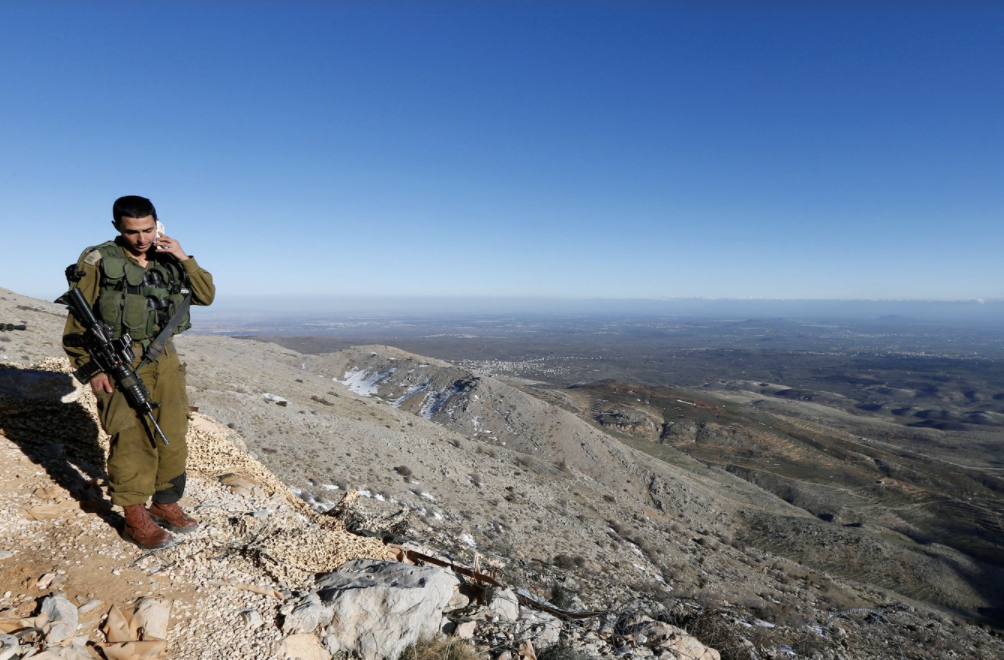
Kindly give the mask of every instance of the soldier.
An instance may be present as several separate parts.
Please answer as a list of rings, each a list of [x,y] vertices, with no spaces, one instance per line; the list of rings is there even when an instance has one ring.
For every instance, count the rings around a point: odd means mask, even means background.
[[[113,224],[119,234],[114,240],[86,249],[67,275],[71,287],[79,289],[99,321],[109,326],[115,339],[129,333],[137,359],[133,366],[159,406],[153,413],[170,444],[158,443],[145,422],[105,373],[97,373],[89,382],[97,398],[100,423],[111,439],[107,467],[112,503],[125,509],[125,537],[143,548],[161,548],[173,542],[169,531],[186,532],[196,529],[199,524],[179,507],[186,480],[188,409],[184,365],[180,361],[173,342],[167,339],[165,350],[154,360],[141,363],[142,355],[161,331],[174,323],[173,335],[190,328],[186,296],[189,290],[192,304],[210,305],[216,293],[211,274],[199,266],[174,237],[164,236],[153,205],[147,198],[126,195],[113,204]],[[84,331],[80,322],[71,313],[65,324],[63,347],[76,370],[91,359],[85,349],[68,344],[67,337]],[[152,497],[153,502],[148,510],[145,503]]]

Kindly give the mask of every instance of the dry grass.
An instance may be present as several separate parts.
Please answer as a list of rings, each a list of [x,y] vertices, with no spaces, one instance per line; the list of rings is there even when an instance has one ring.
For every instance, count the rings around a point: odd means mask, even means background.
[[[589,660],[590,656],[583,652],[575,649],[569,645],[563,643],[559,643],[551,646],[538,653],[537,660]]]
[[[458,639],[437,636],[427,640],[421,640],[407,647],[401,655],[399,660],[482,660],[482,656],[468,643]]]

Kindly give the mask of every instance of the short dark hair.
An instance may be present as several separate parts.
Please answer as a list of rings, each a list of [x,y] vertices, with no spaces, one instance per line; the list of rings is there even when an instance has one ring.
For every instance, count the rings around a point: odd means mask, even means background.
[[[136,218],[142,218],[148,216],[153,216],[155,220],[157,216],[154,206],[150,200],[140,196],[131,195],[121,197],[114,202],[113,209],[113,215],[114,221],[117,225],[123,217]]]

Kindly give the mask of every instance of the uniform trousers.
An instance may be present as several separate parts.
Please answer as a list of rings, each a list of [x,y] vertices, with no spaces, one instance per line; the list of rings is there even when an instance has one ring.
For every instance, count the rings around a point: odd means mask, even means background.
[[[186,389],[186,366],[180,360],[173,344],[169,343],[164,353],[156,360],[139,369],[138,374],[150,393],[151,400],[160,405],[153,410],[153,416],[169,441],[165,446],[145,415],[133,409],[117,387],[113,393],[97,392],[99,418],[103,428],[110,437],[110,450],[107,466],[112,503],[119,506],[145,504],[151,497],[160,504],[173,504],[182,497],[185,485],[185,468],[187,459],[188,399]]]

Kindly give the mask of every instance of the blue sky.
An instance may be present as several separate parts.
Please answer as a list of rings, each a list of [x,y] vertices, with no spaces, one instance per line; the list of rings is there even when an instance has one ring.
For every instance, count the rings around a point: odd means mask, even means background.
[[[136,193],[153,199],[169,232],[215,276],[222,296],[271,295],[665,298],[1004,299],[1004,2],[298,2],[0,2],[0,229],[3,245],[0,286],[50,299],[66,288],[61,272],[85,247],[111,238],[110,207],[116,196]]]

